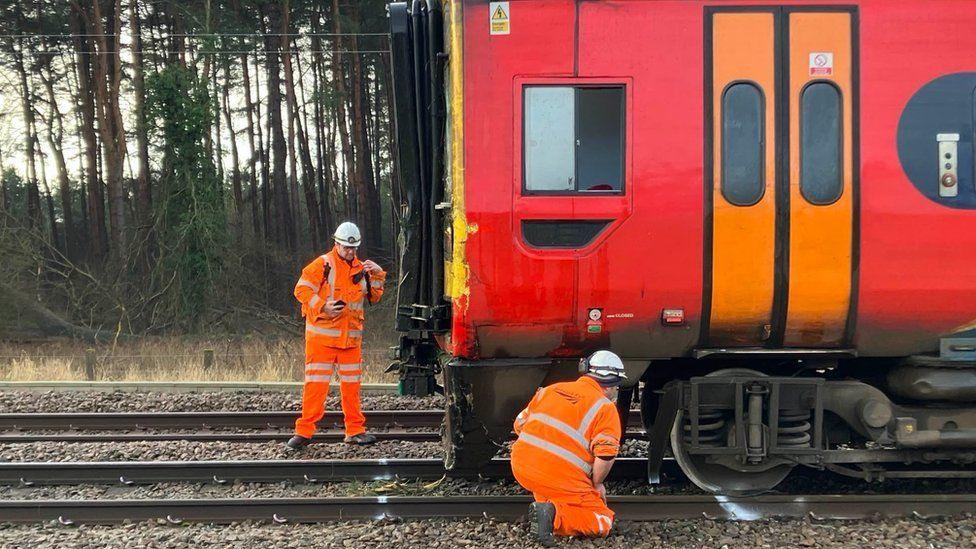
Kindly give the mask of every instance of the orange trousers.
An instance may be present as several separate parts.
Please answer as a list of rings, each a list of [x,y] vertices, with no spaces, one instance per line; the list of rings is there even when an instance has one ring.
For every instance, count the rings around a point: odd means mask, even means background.
[[[568,491],[559,485],[558,471],[553,470],[554,475],[543,476],[516,466],[513,459],[513,473],[519,484],[532,493],[536,502],[546,502],[553,503],[555,507],[554,533],[560,536],[605,537],[609,534],[615,514],[608,507],[594,487],[588,491]]]
[[[316,423],[324,416],[326,399],[329,392],[329,384],[333,374],[337,372],[340,382],[341,406],[343,411],[346,436],[354,436],[365,432],[365,417],[361,411],[360,392],[362,373],[362,350],[360,346],[344,349],[323,346],[312,338],[306,337],[306,348],[305,381],[303,389],[302,413],[295,424],[295,434],[311,439],[316,430]]]

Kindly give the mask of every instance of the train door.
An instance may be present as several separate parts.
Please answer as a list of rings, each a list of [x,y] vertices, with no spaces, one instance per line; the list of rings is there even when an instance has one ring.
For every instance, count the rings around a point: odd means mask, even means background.
[[[849,338],[848,319],[851,311],[856,254],[855,122],[856,118],[856,11],[851,8],[706,8],[705,58],[706,124],[706,223],[703,345],[712,346],[823,348],[842,347]]]

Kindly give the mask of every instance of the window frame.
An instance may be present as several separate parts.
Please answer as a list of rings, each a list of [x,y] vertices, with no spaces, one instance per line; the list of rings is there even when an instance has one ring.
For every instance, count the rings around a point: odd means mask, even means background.
[[[835,82],[825,79],[818,79],[807,82],[800,90],[797,101],[798,107],[798,124],[797,133],[798,163],[797,170],[798,178],[797,185],[801,197],[809,204],[815,206],[827,206],[837,203],[844,195],[847,190],[847,182],[845,178],[845,159],[844,155],[846,134],[845,130],[844,97],[843,91]],[[838,130],[837,157],[840,191],[832,200],[823,202],[811,200],[804,189],[803,169],[804,163],[803,131],[804,127],[804,110],[803,106],[804,95],[810,87],[818,84],[825,84],[831,87],[836,91],[838,100]]]
[[[719,149],[721,153],[721,163],[719,170],[720,175],[719,188],[722,198],[729,204],[736,207],[750,207],[760,203],[766,195],[767,187],[766,175],[767,169],[767,160],[768,130],[766,122],[768,114],[767,109],[768,108],[766,94],[762,86],[757,81],[746,79],[730,81],[722,91],[721,96],[719,117],[718,121],[720,130],[719,143]],[[759,149],[760,168],[759,173],[760,179],[759,183],[760,192],[754,201],[747,203],[741,203],[731,200],[726,191],[726,135],[725,126],[726,98],[729,91],[736,85],[747,85],[752,87],[759,93],[760,105],[759,119],[761,126]]]
[[[520,192],[522,196],[565,196],[569,197],[586,196],[622,196],[627,194],[627,176],[628,151],[627,130],[628,98],[628,82],[591,82],[559,81],[557,82],[526,82],[517,87],[520,109],[518,120],[520,136],[520,140],[518,145]],[[525,147],[527,142],[525,133],[526,123],[525,115],[526,109],[526,89],[536,87],[560,87],[573,89],[574,173],[574,190],[532,190],[527,188]],[[620,89],[621,113],[620,111],[620,188],[609,190],[579,190],[579,168],[577,151],[579,146],[575,144],[579,139],[579,95],[576,91],[583,88],[596,89]]]

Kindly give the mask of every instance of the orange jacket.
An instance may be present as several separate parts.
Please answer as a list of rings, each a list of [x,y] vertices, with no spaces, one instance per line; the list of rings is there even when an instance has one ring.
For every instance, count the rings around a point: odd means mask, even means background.
[[[340,258],[334,247],[333,250],[315,259],[304,268],[294,290],[295,297],[302,305],[302,312],[306,320],[306,337],[319,341],[325,346],[343,349],[361,345],[364,319],[364,305],[367,299],[371,304],[379,301],[383,294],[386,272],[382,271],[365,274],[361,261],[357,258],[350,263]],[[323,312],[323,307],[328,300],[345,301],[346,307],[332,319]]]
[[[605,397],[599,383],[585,375],[575,381],[559,383],[539,389],[528,405],[516,418],[514,428],[519,437],[512,449],[512,466],[528,476],[564,477],[566,491],[581,492],[592,490],[592,466],[596,457],[614,457],[618,454],[621,428],[616,406]]]

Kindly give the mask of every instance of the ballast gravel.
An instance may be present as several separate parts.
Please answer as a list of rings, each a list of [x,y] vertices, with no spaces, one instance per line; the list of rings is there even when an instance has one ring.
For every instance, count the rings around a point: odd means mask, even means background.
[[[436,548],[459,547],[539,547],[531,538],[527,521],[503,522],[487,519],[457,520],[438,519],[414,521],[352,521],[305,525],[279,525],[245,522],[223,525],[194,524],[174,526],[143,522],[114,526],[0,525],[0,547],[51,547],[74,548],[103,547],[252,547],[279,548],[338,547],[342,548],[383,547],[418,547]],[[837,548],[862,547],[923,548],[976,547],[976,522],[971,515],[949,519],[926,521],[907,519],[867,521],[769,520],[745,523],[704,520],[674,520],[655,522],[620,522],[609,538],[598,540],[559,540],[556,547],[704,547],[725,548],[820,547]]]
[[[9,413],[126,412],[257,411],[301,410],[301,395],[297,393],[279,392],[223,391],[189,393],[135,392],[61,391],[0,391],[0,412]],[[443,396],[435,395],[421,398],[394,394],[363,394],[361,407],[365,410],[410,410],[443,408]],[[327,401],[327,410],[340,410],[339,395],[330,395]]]
[[[443,446],[438,442],[381,441],[367,446],[321,442],[312,444],[301,453],[290,452],[281,442],[273,441],[262,442],[200,441],[171,440],[165,441],[0,443],[0,462],[79,461],[186,461],[231,460],[318,459],[435,458],[443,458]],[[635,457],[645,455],[646,441],[630,440],[621,447],[620,457]],[[509,457],[510,442],[499,453],[499,457]]]
[[[311,444],[303,453],[292,453],[280,442],[206,442],[178,441],[98,442],[65,443],[61,442],[0,443],[0,462],[49,461],[57,462],[78,461],[198,461],[223,460],[335,459],[424,458],[439,457],[443,454],[440,444],[435,442],[421,442],[381,441],[368,446],[358,446],[342,443],[323,443]]]
[[[102,485],[68,485],[20,487],[12,486],[0,486],[0,500],[42,500],[46,499],[69,500],[120,499],[203,499],[305,498],[395,496],[473,496],[528,495],[523,489],[512,480],[486,480],[445,478],[437,480],[380,480],[368,482],[355,481],[338,483],[297,483],[285,482],[263,483],[234,483],[225,485],[196,483],[164,483],[140,486]],[[628,493],[622,485],[610,483],[612,493]]]

